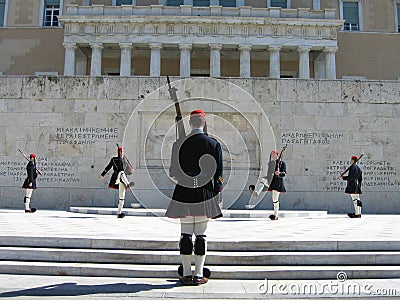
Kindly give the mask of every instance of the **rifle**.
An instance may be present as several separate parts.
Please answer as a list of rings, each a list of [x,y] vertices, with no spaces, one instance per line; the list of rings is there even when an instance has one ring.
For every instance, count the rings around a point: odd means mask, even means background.
[[[25,153],[23,153],[19,148],[18,150],[24,157],[27,161],[31,161],[30,160]],[[42,176],[43,174],[36,166],[35,164],[35,168],[38,173],[38,174]]]
[[[281,161],[285,150],[286,150],[287,146],[287,143],[282,149],[279,155],[275,165],[275,172],[278,171],[279,171]]]
[[[127,164],[131,171],[132,173],[134,170],[134,169],[132,165],[128,159],[125,155],[124,153],[123,158]],[[120,148],[119,144],[117,143],[116,142],[117,148]]]
[[[357,163],[364,155],[364,153],[362,153],[357,160],[352,163],[345,171],[341,173],[340,177],[344,176],[345,173],[349,171],[349,169]]]
[[[168,89],[171,99],[174,103],[176,112],[175,123],[176,121],[176,129],[177,135],[176,139],[179,140],[184,139],[186,136],[184,125],[182,118],[179,101],[178,101],[176,93],[177,89],[175,87],[171,87],[169,76],[167,76]]]

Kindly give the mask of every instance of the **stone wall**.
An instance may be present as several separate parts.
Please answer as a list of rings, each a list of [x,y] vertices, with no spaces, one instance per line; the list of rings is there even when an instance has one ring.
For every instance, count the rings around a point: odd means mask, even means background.
[[[399,151],[400,83],[387,81],[357,81],[240,79],[232,78],[225,80],[206,78],[194,78],[183,80],[171,78],[185,115],[194,108],[202,108],[207,112],[209,132],[223,144],[226,187],[224,194],[224,206],[242,210],[249,199],[248,185],[257,182],[264,173],[270,150],[289,144],[284,157],[288,168],[286,183],[288,192],[281,196],[281,209],[328,210],[331,214],[351,211],[351,198],[343,193],[344,187],[338,176],[348,165],[350,156],[366,152],[360,164],[364,172],[363,200],[365,213],[400,213],[400,174]],[[4,77],[0,81],[0,208],[22,208],[24,192],[20,187],[25,176],[26,160],[18,153],[19,148],[26,153],[35,152],[38,156],[38,166],[44,173],[38,183],[39,189],[33,193],[32,203],[39,208],[55,208],[64,209],[70,206],[115,206],[116,192],[107,188],[109,174],[103,182],[97,178],[111,157],[116,154],[116,143],[123,143],[127,155],[137,171],[131,177],[136,183],[133,194],[127,194],[126,205],[138,201],[146,207],[166,207],[174,185],[168,175],[169,157],[172,144],[175,139],[174,110],[167,90],[165,77],[98,77]],[[270,195],[266,194],[258,208],[272,209]]]

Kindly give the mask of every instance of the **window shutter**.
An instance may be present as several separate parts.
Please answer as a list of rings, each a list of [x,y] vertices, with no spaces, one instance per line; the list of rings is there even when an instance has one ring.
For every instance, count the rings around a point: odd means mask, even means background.
[[[358,2],[344,2],[343,5],[343,11],[345,23],[358,24],[359,24],[359,19]]]
[[[60,3],[60,0],[45,0],[45,6],[50,6],[54,5],[56,6],[58,5],[59,7]]]
[[[193,6],[203,6],[205,7],[210,6],[210,0],[193,0]]]
[[[3,26],[4,21],[5,5],[5,0],[0,0],[0,27]]]
[[[179,6],[184,4],[184,1],[182,0],[167,0],[167,6]]]
[[[224,7],[236,7],[236,0],[220,0],[220,5]]]
[[[287,8],[287,0],[271,0],[271,7],[276,7]]]
[[[132,5],[132,0],[117,0],[116,2],[116,6],[127,5]]]

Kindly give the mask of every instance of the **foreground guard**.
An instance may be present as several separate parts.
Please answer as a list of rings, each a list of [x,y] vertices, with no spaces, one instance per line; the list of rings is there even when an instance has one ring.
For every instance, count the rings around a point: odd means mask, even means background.
[[[282,150],[275,162],[275,168],[273,177],[270,185],[269,186],[268,191],[272,191],[272,198],[274,210],[274,214],[268,217],[272,220],[278,220],[279,206],[279,197],[280,193],[285,193],[286,191],[284,184],[284,178],[287,174],[286,165],[282,158],[284,152],[287,146],[286,144]],[[278,150],[272,150],[277,156]]]
[[[190,125],[193,131],[185,138],[180,138],[174,143],[171,160],[170,175],[178,181],[173,194],[172,199],[166,212],[166,216],[172,218],[180,218],[181,228],[181,236],[179,244],[182,264],[178,271],[180,275],[180,281],[185,285],[200,285],[208,282],[210,271],[204,267],[207,247],[206,240],[206,232],[209,219],[221,217],[222,213],[218,201],[218,196],[223,187],[222,174],[222,153],[220,143],[203,132],[206,125],[206,116],[203,110],[195,110],[190,113]],[[193,251],[194,252],[195,270],[193,275],[191,268]],[[191,239],[195,234],[195,242]]]
[[[33,213],[38,209],[34,208],[30,208],[30,203],[33,191],[37,189],[36,180],[38,176],[38,170],[36,167],[36,154],[31,153],[33,154],[30,154],[29,161],[26,167],[27,173],[27,177],[24,182],[22,188],[26,189],[26,194],[24,198],[25,213]],[[27,158],[24,154],[23,155]]]
[[[356,156],[351,156],[351,163],[350,167],[341,174],[340,178],[347,181],[347,185],[344,193],[350,194],[354,206],[355,212],[353,213],[348,213],[349,218],[361,218],[361,213],[362,203],[360,199],[360,194],[362,194],[361,188],[362,178],[362,172],[357,163],[363,155],[363,153],[360,157]],[[348,176],[343,175],[348,171]]]
[[[105,178],[104,177],[111,168],[113,168],[113,173],[110,180],[109,184],[109,188],[119,190],[119,196],[117,216],[118,218],[122,218],[126,215],[122,211],[124,204],[126,190],[130,189],[134,184],[133,182],[129,182],[127,175],[131,175],[134,171],[133,167],[130,163],[125,157],[124,153],[123,148],[117,145],[118,156],[112,158],[109,163],[99,177],[101,179]]]

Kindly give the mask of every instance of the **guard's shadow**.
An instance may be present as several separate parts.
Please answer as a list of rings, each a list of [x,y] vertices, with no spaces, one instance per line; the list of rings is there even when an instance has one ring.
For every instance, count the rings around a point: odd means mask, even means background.
[[[121,283],[104,284],[94,285],[81,285],[74,282],[68,282],[57,284],[43,286],[32,288],[0,293],[0,298],[9,297],[34,296],[52,297],[57,296],[78,296],[98,294],[109,294],[130,293],[134,293],[153,290],[165,289],[169,289],[180,285],[179,281],[175,281],[169,280],[170,284],[162,284],[158,285],[154,284],[137,283],[133,284]]]

